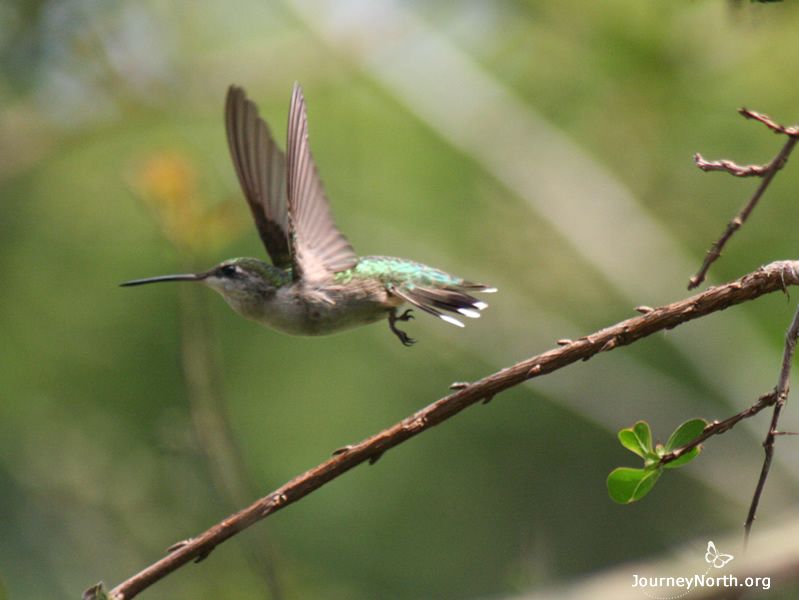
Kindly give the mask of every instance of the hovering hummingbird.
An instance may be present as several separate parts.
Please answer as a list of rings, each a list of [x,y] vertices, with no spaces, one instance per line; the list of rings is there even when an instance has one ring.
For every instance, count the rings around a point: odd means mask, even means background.
[[[296,335],[324,335],[388,318],[389,327],[405,346],[416,342],[396,326],[397,322],[413,319],[411,308],[399,313],[399,309],[405,302],[461,328],[464,324],[448,312],[476,319],[487,304],[472,296],[472,292],[496,292],[495,288],[465,280],[434,268],[406,259],[382,256],[358,257],[347,239],[336,227],[309,146],[306,109],[301,87],[295,82],[289,111],[286,155],[279,150],[266,124],[241,87],[230,86],[226,97],[225,120],[229,148],[238,178],[262,241],[272,261],[271,265],[256,258],[235,258],[227,260],[205,272],[162,276],[126,281],[122,287],[168,281],[199,281],[220,293],[232,309],[244,317],[283,332]]]

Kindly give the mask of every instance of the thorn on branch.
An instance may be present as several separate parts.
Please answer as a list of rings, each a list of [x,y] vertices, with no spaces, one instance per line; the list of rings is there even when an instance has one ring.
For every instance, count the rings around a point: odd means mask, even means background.
[[[635,309],[634,310],[642,314],[647,314],[653,311],[654,309],[649,306],[642,305],[635,307]]]
[[[452,382],[454,383],[450,384],[449,389],[454,390],[461,390],[467,388],[470,384],[467,382]]]
[[[617,346],[617,341],[615,337],[614,337],[610,339],[604,344],[600,350],[600,352],[603,352],[611,350]]]
[[[170,546],[166,550],[166,554],[170,554],[182,548],[193,541],[193,538],[188,538],[177,542]]]
[[[271,495],[263,508],[260,512],[260,517],[264,518],[280,508],[280,507],[288,502],[287,496],[283,493],[278,493],[276,492]]]
[[[573,340],[566,338],[561,339],[557,340],[557,344],[560,346],[567,346],[573,343]]]

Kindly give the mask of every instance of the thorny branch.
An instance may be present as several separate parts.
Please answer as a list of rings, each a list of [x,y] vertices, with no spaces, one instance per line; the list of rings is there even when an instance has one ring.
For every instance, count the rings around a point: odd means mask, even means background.
[[[361,463],[374,460],[390,449],[454,416],[469,406],[491,399],[498,393],[536,377],[547,374],[581,360],[587,360],[599,353],[629,344],[660,331],[671,329],[681,324],[799,283],[799,261],[778,261],[770,264],[735,281],[709,289],[686,299],[658,308],[639,307],[640,315],[573,341],[563,339],[559,347],[522,361],[472,383],[458,384],[457,391],[442,398],[392,426],[344,450],[197,536],[174,545],[169,554],[117,586],[108,595],[114,600],[129,600],[170,573],[190,562],[202,560],[218,545],[260,520],[297,501]],[[86,591],[85,598],[96,597],[98,587]]]
[[[774,407],[769,429],[763,444],[765,455],[760,475],[753,496],[744,526],[744,546],[747,544],[759,503],[771,467],[776,436],[789,433],[778,431],[777,426],[781,412],[787,400],[791,368],[799,334],[799,305],[787,332],[780,371],[777,383],[773,390],[760,396],[754,404],[740,412],[722,421],[715,421],[707,425],[701,435],[685,445],[663,456],[660,461],[661,465],[672,462],[701,444],[713,435],[721,434],[733,428],[737,423],[758,413],[769,406]]]
[[[664,454],[660,460],[660,464],[665,464],[674,461],[701,444],[711,437],[717,435],[725,433],[731,429],[741,421],[747,418],[751,417],[760,412],[764,409],[775,404],[777,400],[777,394],[775,390],[769,392],[760,396],[756,402],[742,411],[728,418],[721,421],[716,420],[707,425],[701,435],[696,438],[687,444],[671,452]]]
[[[720,238],[711,246],[698,272],[689,280],[688,289],[693,289],[703,282],[711,265],[721,256],[721,251],[732,236],[744,223],[756,206],[778,171],[784,167],[791,153],[799,140],[799,126],[787,127],[778,124],[765,115],[742,107],[738,112],[745,118],[760,122],[777,134],[787,135],[788,139],[777,155],[769,162],[764,165],[739,165],[731,160],[707,161],[700,153],[695,154],[694,159],[698,167],[704,171],[723,171],[738,177],[758,176],[763,179],[747,203],[735,217],[730,221]]]
[[[786,402],[790,385],[789,381],[792,362],[799,336],[799,306],[787,333],[781,368],[776,387],[772,393],[774,397],[774,408],[769,429],[763,444],[765,452],[764,461],[761,472],[753,497],[744,527],[745,535],[745,543],[748,542],[749,536],[755,517],[760,498],[770,469],[774,450],[775,436],[779,434],[777,427],[781,412]]]

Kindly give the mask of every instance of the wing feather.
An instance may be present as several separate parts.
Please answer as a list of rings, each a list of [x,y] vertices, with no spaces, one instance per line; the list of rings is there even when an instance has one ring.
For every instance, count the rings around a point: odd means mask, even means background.
[[[289,242],[292,254],[295,280],[301,277],[309,281],[318,281],[328,279],[335,273],[353,267],[357,261],[357,256],[347,238],[336,228],[329,205],[311,153],[308,137],[305,102],[300,85],[295,82],[289,114],[287,150],[286,160],[289,231]]]
[[[292,264],[288,233],[289,229],[288,207],[286,188],[286,159],[275,143],[267,125],[260,117],[254,103],[248,99],[242,88],[232,85],[228,90],[225,109],[225,120],[229,149],[240,184],[248,203],[261,239],[275,266],[288,269]]]

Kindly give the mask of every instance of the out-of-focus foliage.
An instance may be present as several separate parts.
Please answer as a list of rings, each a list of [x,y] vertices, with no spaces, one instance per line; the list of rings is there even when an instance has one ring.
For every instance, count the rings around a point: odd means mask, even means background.
[[[350,37],[323,34],[359,14],[358,3],[332,3],[313,21],[313,2],[6,0],[0,5],[0,456],[0,586],[12,598],[74,597],[99,579],[113,585],[163,555],[166,546],[206,529],[238,506],[203,443],[203,419],[186,376],[187,304],[176,284],[120,290],[120,280],[211,266],[229,256],[264,255],[228,158],[221,107],[229,83],[244,85],[281,141],[292,82],[305,86],[314,153],[339,225],[360,253],[407,256],[500,287],[483,318],[461,331],[421,315],[407,327],[419,344],[403,348],[383,323],[323,339],[290,338],[241,320],[207,289],[206,343],[218,362],[208,384],[218,403],[214,429],[240,457],[247,486],[263,495],[348,444],[395,422],[446,393],[450,382],[472,379],[631,315],[633,306],[678,299],[706,249],[757,183],[694,169],[691,155],[765,163],[782,141],[734,113],[742,104],[789,123],[799,120],[794,80],[799,64],[799,7],[792,3],[581,1],[402,3],[412,23],[432,36],[420,59],[392,75],[423,87],[403,98],[376,69],[397,39],[375,39],[367,22]],[[739,530],[757,476],[766,419],[708,442],[702,455],[633,506],[610,502],[603,480],[626,457],[613,432],[640,418],[667,432],[690,417],[723,418],[750,403],[775,383],[783,338],[795,301],[776,296],[727,311],[507,392],[386,454],[374,467],[360,467],[152,588],[143,598],[264,598],[268,576],[248,544],[268,546],[276,578],[287,598],[470,598],[502,596],[560,585],[631,560],[649,559],[692,540]],[[425,77],[444,77],[466,102],[471,96],[456,71],[432,74],[428,70],[443,47],[452,49],[492,88],[511,94],[518,109],[552,124],[558,137],[491,143],[510,158],[558,140],[592,164],[592,173],[563,160],[557,183],[519,193],[500,182],[506,161],[489,164],[453,145],[426,113]],[[733,278],[771,260],[795,257],[799,167],[790,162],[710,275],[717,281]],[[613,179],[636,200],[613,224],[581,238],[582,215],[604,210],[605,186],[572,200],[586,207],[553,225],[561,207],[546,200],[575,183],[599,181],[597,171]],[[613,276],[614,261],[595,264],[586,248],[603,248],[644,220],[656,222],[670,250],[623,246],[615,255],[649,277],[634,295]],[[781,440],[754,531],[774,525],[799,490],[795,444]],[[781,427],[796,431],[797,420],[789,402]],[[668,275],[677,262],[683,279]],[[479,117],[458,130],[481,126]]]

